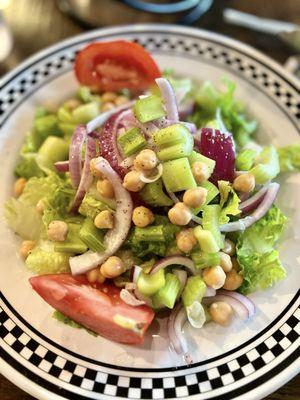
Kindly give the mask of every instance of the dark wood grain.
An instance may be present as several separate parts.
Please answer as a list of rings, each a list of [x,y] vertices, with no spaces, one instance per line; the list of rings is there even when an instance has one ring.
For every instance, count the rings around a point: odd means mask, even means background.
[[[4,63],[0,64],[0,76],[14,67],[24,59],[35,52],[61,40],[79,33],[85,30],[83,26],[66,15],[60,12],[54,0],[11,0],[10,4],[4,11],[4,15],[12,31],[14,38],[14,47],[12,53]],[[289,21],[300,24],[300,0],[274,0],[270,1],[254,0],[239,0],[223,1],[219,0],[214,2],[214,6],[196,25],[202,28],[222,33],[250,44],[280,62],[284,62],[293,52],[277,38],[269,35],[253,32],[247,29],[228,25],[222,21],[222,10],[224,6],[235,8],[261,16]],[[273,394],[267,397],[266,400],[300,400],[300,375]],[[34,398],[28,395],[0,375],[0,400],[31,400]],[[112,16],[106,7],[105,20],[106,25],[116,24],[120,20],[117,15]],[[139,16],[134,21],[153,22],[153,16],[145,15]],[[160,22],[160,18],[156,17],[156,22]],[[110,1],[113,7],[114,0]]]

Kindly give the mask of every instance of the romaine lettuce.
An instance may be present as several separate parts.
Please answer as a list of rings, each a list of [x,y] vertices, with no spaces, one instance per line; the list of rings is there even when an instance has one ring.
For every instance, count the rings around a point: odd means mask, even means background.
[[[240,265],[244,280],[240,290],[243,293],[248,293],[260,289],[266,289],[285,277],[285,271],[279,259],[278,252],[274,248],[283,231],[286,222],[286,218],[276,206],[273,206],[265,216],[240,235],[237,244],[237,259]]]
[[[220,201],[221,211],[219,219],[219,224],[225,224],[230,221],[229,215],[236,216],[240,214],[241,212],[239,208],[240,199],[228,181],[218,181],[218,185],[220,193]]]
[[[283,147],[277,149],[278,155],[279,156],[280,170],[281,172],[285,172],[300,171],[300,144],[293,144]]]
[[[28,269],[38,274],[47,274],[66,273],[70,272],[69,259],[70,255],[66,253],[55,252],[53,251],[46,251],[36,246],[26,259],[26,265]]]

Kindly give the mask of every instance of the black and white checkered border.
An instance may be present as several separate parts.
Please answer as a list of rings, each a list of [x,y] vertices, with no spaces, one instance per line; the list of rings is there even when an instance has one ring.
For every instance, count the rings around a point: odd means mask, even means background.
[[[67,383],[84,390],[107,395],[133,399],[154,399],[181,398],[193,395],[202,394],[234,383],[260,370],[282,354],[299,339],[300,331],[300,307],[271,335],[261,343],[247,352],[228,362],[209,369],[189,374],[186,370],[181,375],[158,378],[143,378],[122,376],[119,370],[116,375],[86,367],[66,359],[50,350],[23,331],[7,314],[4,309],[0,308],[0,338],[13,350],[20,356],[34,366],[63,383]]]
[[[153,35],[149,33],[144,33],[134,34],[126,33],[126,37],[131,37],[132,40],[141,44],[150,51],[159,53],[172,54],[195,57],[204,60],[223,65],[225,75],[227,70],[238,74],[248,81],[254,84],[261,90],[266,93],[295,121],[300,120],[300,107],[299,94],[286,81],[256,60],[247,55],[243,54],[238,50],[233,49],[226,45],[197,37],[170,35],[166,32]],[[43,83],[63,72],[71,69],[75,58],[76,53],[84,44],[80,42],[76,44],[69,46],[42,58],[40,62],[35,63],[34,67],[28,68],[0,90],[0,125],[6,118],[14,108],[24,97],[33,92]],[[102,39],[101,34],[98,39]]]

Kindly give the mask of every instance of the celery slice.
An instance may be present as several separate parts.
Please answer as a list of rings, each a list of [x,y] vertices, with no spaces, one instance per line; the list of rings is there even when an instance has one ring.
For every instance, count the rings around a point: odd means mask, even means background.
[[[168,192],[174,192],[186,190],[197,187],[197,185],[194,178],[187,158],[180,158],[175,160],[171,160],[163,163],[163,173],[162,178],[165,186]]]
[[[202,162],[207,165],[208,168],[211,175],[213,173],[215,166],[216,163],[215,160],[209,158],[195,151],[192,151],[191,155],[188,158],[189,162],[191,166],[196,162]]]
[[[137,100],[134,106],[134,113],[136,117],[141,123],[145,123],[162,117],[166,115],[163,105],[163,101],[161,97],[155,95],[151,95]]]
[[[164,242],[165,240],[165,235],[164,226],[162,225],[158,225],[154,226],[150,226],[143,228],[135,227],[134,230],[135,239],[138,241],[142,241],[151,242],[151,241],[156,242]]]
[[[96,102],[90,102],[92,103],[87,103],[78,107],[74,110],[72,114],[73,120],[75,123],[80,124],[80,123],[84,124],[95,118],[99,115],[100,110],[99,109],[99,104]]]
[[[100,252],[104,250],[105,249],[104,242],[104,235],[102,231],[100,229],[96,228],[93,222],[90,218],[86,218],[79,232],[79,236],[82,241],[87,245],[89,249],[93,251]]]
[[[186,139],[184,143],[181,143],[170,146],[162,149],[157,152],[157,154],[158,158],[162,161],[167,161],[189,156],[193,150],[194,142],[192,135],[189,135]]]
[[[145,185],[143,189],[139,192],[139,194],[143,201],[150,205],[155,207],[164,206],[171,206],[173,203],[171,199],[163,192],[163,189],[162,180],[160,179],[156,181]]]
[[[173,309],[175,303],[179,292],[181,289],[181,285],[179,280],[178,277],[171,273],[167,273],[165,277],[165,285],[155,293],[152,299],[153,303],[155,307],[159,307],[161,305],[165,306],[171,309]]]
[[[111,209],[104,203],[99,200],[95,199],[92,195],[88,194],[86,194],[79,208],[78,212],[82,215],[86,217],[90,217],[93,221],[97,215],[102,211],[108,210],[111,211]]]
[[[118,137],[117,141],[122,150],[123,154],[127,157],[128,157],[136,153],[146,147],[147,143],[147,142],[144,137],[139,128],[133,128]]]
[[[210,231],[201,229],[201,226],[197,226],[199,227],[194,228],[194,234],[196,237],[199,243],[200,248],[203,252],[208,253],[215,253],[219,251],[220,249],[213,235]]]
[[[197,300],[200,304],[201,302],[203,297],[206,289],[206,286],[201,276],[197,275],[198,276],[192,276],[188,278],[187,282],[182,294],[182,300],[185,307],[189,307],[190,306]]]
[[[69,223],[68,226],[69,229],[67,237],[65,241],[63,242],[55,242],[54,245],[54,251],[63,253],[80,254],[86,252],[88,248],[84,242],[78,237],[80,228],[80,225],[76,224],[73,224]]]
[[[220,232],[219,223],[221,208],[219,205],[208,205],[203,208],[202,218],[203,222],[202,221],[203,229],[211,232],[219,248],[223,248],[224,244],[224,241]]]
[[[48,136],[40,148],[38,152],[38,161],[41,161],[41,166],[54,170],[54,162],[59,161],[66,160],[68,156],[69,148],[68,144],[61,138],[53,136]]]
[[[191,254],[192,259],[197,269],[203,269],[203,268],[215,266],[220,265],[220,254],[216,252],[217,253],[207,253],[198,251]]]
[[[152,137],[154,142],[157,147],[163,147],[163,148],[180,143],[184,143],[189,136],[192,136],[189,131],[184,125],[180,124],[175,124],[159,130],[155,132],[154,133]]]
[[[147,274],[142,271],[139,276],[137,283],[138,290],[144,295],[147,296],[151,296],[153,295],[165,285],[165,278],[164,269],[160,269],[155,273],[153,275]]]
[[[62,136],[62,134],[58,126],[58,119],[56,115],[55,115],[49,114],[51,115],[46,115],[42,117],[36,118],[34,121],[34,129],[41,138],[44,139],[48,137],[49,136]]]

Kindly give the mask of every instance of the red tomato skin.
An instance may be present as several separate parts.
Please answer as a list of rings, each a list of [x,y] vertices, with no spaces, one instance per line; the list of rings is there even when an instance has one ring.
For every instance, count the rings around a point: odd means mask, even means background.
[[[146,89],[153,84],[155,79],[162,75],[156,63],[149,53],[144,48],[138,44],[133,42],[121,40],[116,41],[92,43],[84,48],[77,54],[75,62],[75,74],[79,82],[84,85],[104,91],[117,91],[124,88],[135,90],[142,90]],[[98,64],[104,68],[102,79],[98,74],[96,68]],[[137,79],[127,80],[133,72],[137,72]],[[112,70],[110,79],[104,79],[110,73],[110,69]]]
[[[54,275],[48,275],[36,276],[29,279],[30,283],[35,291],[51,306],[65,315],[102,336],[113,341],[126,344],[142,344],[144,340],[144,336],[155,315],[153,310],[149,307],[145,305],[134,307],[127,304],[120,299],[120,290],[112,285],[104,283],[90,284],[84,276],[73,276],[69,274],[58,274]],[[139,328],[136,330],[125,328],[114,322],[113,318],[117,314],[135,321]]]

